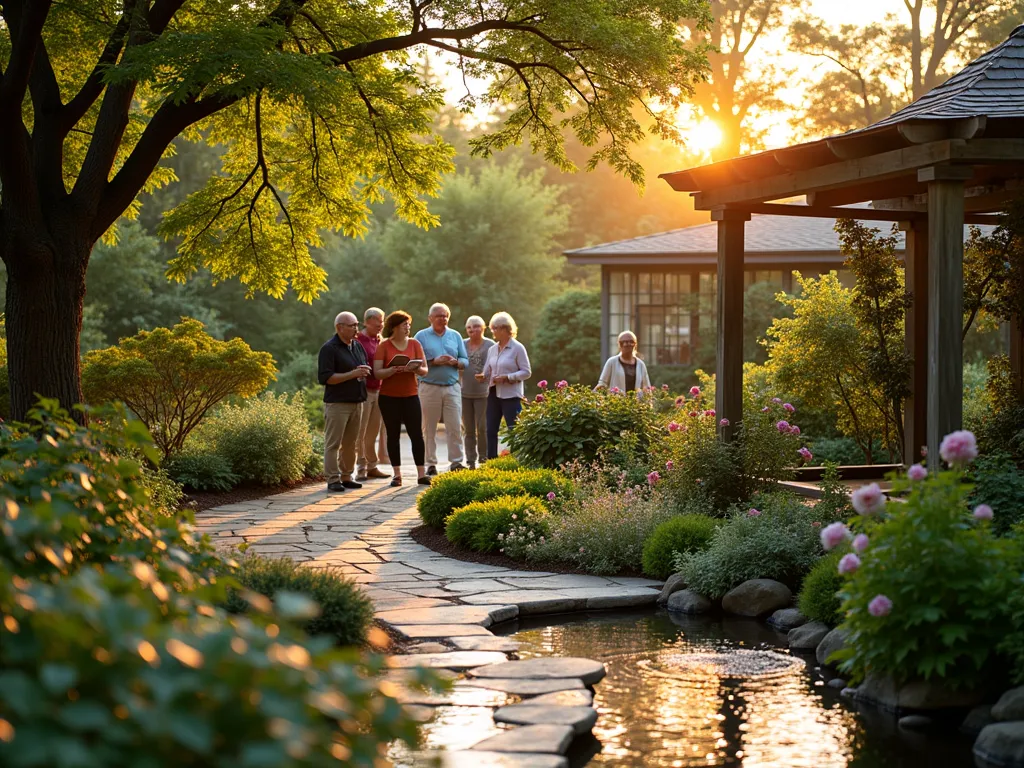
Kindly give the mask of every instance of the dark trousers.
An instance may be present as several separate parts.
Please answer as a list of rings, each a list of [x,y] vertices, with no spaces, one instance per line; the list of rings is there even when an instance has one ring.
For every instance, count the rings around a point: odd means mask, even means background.
[[[417,395],[406,397],[394,397],[381,394],[378,398],[378,404],[386,431],[388,454],[393,467],[399,467],[401,463],[400,438],[403,423],[411,442],[414,462],[417,467],[424,466],[425,456],[425,445],[422,430],[422,417],[419,399]]]
[[[498,458],[498,431],[503,417],[506,425],[511,428],[515,423],[522,407],[522,401],[519,397],[507,398],[499,398],[496,393],[496,387],[490,387],[487,402],[486,421],[487,443],[487,458]]]

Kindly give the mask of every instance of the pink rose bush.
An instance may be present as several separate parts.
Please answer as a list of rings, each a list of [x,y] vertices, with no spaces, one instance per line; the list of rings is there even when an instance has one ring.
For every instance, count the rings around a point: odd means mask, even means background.
[[[861,560],[856,554],[848,553],[840,559],[838,566],[839,573],[845,575],[855,572],[861,566]]]
[[[851,534],[848,528],[844,523],[838,522],[834,522],[821,530],[820,536],[822,545],[826,551],[830,551],[851,538]]]
[[[922,464],[915,464],[908,468],[907,473],[908,479],[915,482],[923,480],[927,477],[928,473],[927,469]]]
[[[719,422],[719,426],[722,427],[726,427],[730,425],[730,421],[726,418],[722,418]]]
[[[874,597],[868,605],[868,610],[871,615],[879,618],[889,615],[893,607],[892,601],[885,595],[879,594]]]
[[[940,458],[952,467],[964,467],[975,459],[978,454],[975,436],[970,431],[960,430],[945,436],[940,445]]]
[[[854,508],[859,514],[867,516],[876,514],[884,509],[886,502],[885,497],[877,483],[872,483],[858,488],[851,494],[851,500]]]
[[[556,387],[558,390],[562,390],[568,387],[569,385],[567,381],[565,380],[559,380],[561,381],[557,382]]]
[[[700,388],[697,386],[692,386],[689,392],[692,397],[696,397],[700,396],[701,392]]]
[[[805,447],[801,447],[797,452],[801,457],[805,463],[809,464],[813,459],[813,454],[809,449]]]
[[[994,515],[992,508],[986,504],[978,504],[973,511],[973,517],[977,520],[992,520]]]
[[[538,388],[543,390],[547,388],[548,384],[547,380],[541,380],[537,382],[537,384]]]

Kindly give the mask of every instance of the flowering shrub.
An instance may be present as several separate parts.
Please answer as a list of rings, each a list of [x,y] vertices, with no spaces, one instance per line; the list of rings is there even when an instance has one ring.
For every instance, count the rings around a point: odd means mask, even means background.
[[[842,620],[842,605],[839,593],[843,586],[844,580],[838,569],[841,553],[835,552],[817,561],[802,583],[797,602],[800,612],[812,620],[821,622],[831,627],[837,626]]]
[[[512,548],[506,543],[506,554],[525,557],[529,560],[560,561],[596,574],[614,574],[626,571],[635,572],[641,564],[644,544],[658,525],[673,515],[657,488],[646,485],[633,487],[608,487],[613,484],[601,471],[593,468],[582,469],[578,465],[573,467],[576,492],[571,496],[556,500],[544,540],[530,547],[523,547],[514,542]]]
[[[690,589],[710,598],[717,599],[736,586],[750,579],[771,578],[796,588],[821,555],[822,549],[819,539],[820,523],[816,518],[814,509],[806,506],[790,494],[774,493],[756,496],[753,508],[746,504],[735,510],[727,523],[718,528],[708,548],[702,551],[683,554],[676,558],[676,567],[684,576]],[[760,514],[750,514],[752,508]]]
[[[516,425],[508,434],[507,441],[512,455],[526,466],[554,468],[573,460],[594,461],[602,450],[612,447],[628,433],[636,436],[638,450],[646,456],[657,435],[656,418],[647,394],[616,394],[602,389],[595,392],[581,384],[546,390],[544,402],[529,403],[519,415]]]
[[[454,511],[447,519],[445,529],[446,538],[454,544],[481,552],[492,552],[503,548],[505,539],[515,526],[518,533],[529,539],[546,534],[545,513],[543,503],[533,497],[504,495],[484,501],[473,502]]]
[[[973,467],[974,488],[970,500],[971,504],[986,504],[994,510],[993,528],[999,535],[1005,535],[1016,524],[1024,521],[1024,472],[1020,471],[1008,455],[983,456]]]
[[[794,421],[794,406],[776,397],[764,397],[745,402],[743,418],[739,439],[742,455],[743,472],[754,489],[768,489],[778,481],[791,479],[793,474],[792,468],[801,464],[811,464],[813,460],[811,452],[801,446],[800,428]]]
[[[869,672],[892,676],[898,680],[939,678],[953,686],[974,686],[983,682],[994,660],[994,650],[1006,633],[1008,596],[1021,587],[1011,561],[1012,543],[996,537],[984,511],[974,516],[966,503],[970,489],[964,482],[964,467],[977,454],[972,436],[957,432],[943,441],[943,458],[956,468],[916,480],[896,479],[893,490],[910,492],[904,503],[886,503],[869,487],[853,501],[860,515],[851,524],[862,533],[852,540],[853,553],[840,560],[848,574],[842,595],[846,629],[850,630],[849,646],[836,656],[854,679],[860,679]]]
[[[663,580],[672,574],[675,554],[702,550],[708,546],[720,520],[701,514],[687,514],[672,518],[658,525],[644,544],[642,554],[643,572],[651,578]]]

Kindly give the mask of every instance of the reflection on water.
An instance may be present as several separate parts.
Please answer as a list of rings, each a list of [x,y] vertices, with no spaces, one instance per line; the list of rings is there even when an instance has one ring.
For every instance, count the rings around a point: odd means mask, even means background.
[[[925,734],[898,731],[892,717],[868,710],[857,712],[815,675],[813,659],[806,661],[778,646],[784,638],[758,621],[684,616],[663,612],[628,615],[599,613],[525,621],[508,629],[521,646],[519,656],[582,656],[604,661],[609,675],[596,687],[595,706],[600,714],[593,733],[598,740],[572,762],[580,766],[594,752],[590,765],[661,767],[738,766],[749,768],[967,768],[973,765],[969,739],[958,737],[954,726]],[[432,748],[463,747],[494,732],[488,708],[443,708],[436,719],[424,727],[425,740]]]

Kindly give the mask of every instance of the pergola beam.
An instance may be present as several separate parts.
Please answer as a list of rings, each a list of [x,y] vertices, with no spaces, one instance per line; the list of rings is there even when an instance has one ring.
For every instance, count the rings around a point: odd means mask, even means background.
[[[922,205],[921,209],[873,208],[852,208],[837,206],[827,206],[774,203],[755,203],[736,207],[754,214],[820,218],[845,218],[864,221],[886,221],[897,222],[927,220],[927,213]],[[965,224],[999,225],[998,215],[980,214],[965,214]]]

